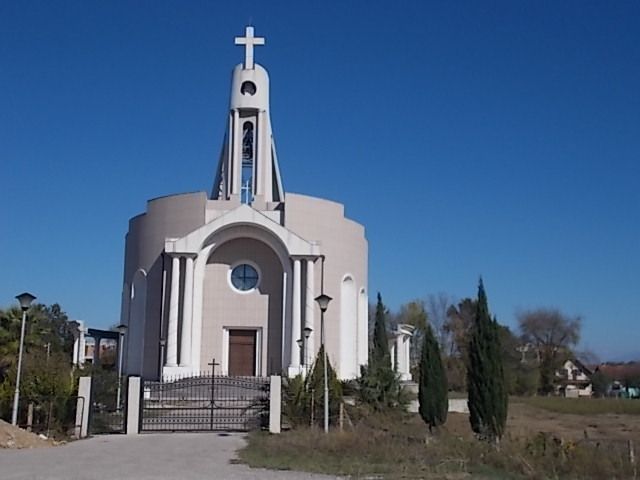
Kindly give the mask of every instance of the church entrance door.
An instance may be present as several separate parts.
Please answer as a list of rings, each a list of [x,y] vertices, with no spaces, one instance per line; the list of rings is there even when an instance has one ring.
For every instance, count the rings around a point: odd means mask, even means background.
[[[255,371],[256,363],[256,330],[237,330],[229,330],[229,376],[253,376],[257,373]]]

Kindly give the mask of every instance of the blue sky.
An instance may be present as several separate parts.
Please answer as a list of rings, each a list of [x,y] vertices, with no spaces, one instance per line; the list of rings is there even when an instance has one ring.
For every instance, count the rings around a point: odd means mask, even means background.
[[[345,202],[348,215],[366,226],[370,247],[370,292],[380,291],[391,308],[430,293],[445,292],[457,298],[475,295],[479,274],[484,277],[491,308],[501,322],[514,327],[517,310],[550,306],[584,318],[582,345],[606,359],[640,357],[640,89],[640,2],[355,2],[212,2],[208,1],[64,2],[0,2],[0,305],[9,306],[16,294],[28,289],[46,303],[59,302],[70,315],[100,328],[118,323],[124,240],[129,218],[144,211],[147,199],[173,193],[210,189],[225,126],[230,72],[244,54],[232,41],[250,21],[268,45],[256,49],[256,59],[271,75],[271,113],[285,189]]]

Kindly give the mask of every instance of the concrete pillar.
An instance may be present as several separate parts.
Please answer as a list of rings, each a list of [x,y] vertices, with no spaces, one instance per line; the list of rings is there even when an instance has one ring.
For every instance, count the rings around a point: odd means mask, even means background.
[[[140,406],[141,397],[140,393],[141,387],[141,378],[136,376],[131,376],[128,380],[128,385],[126,427],[126,435],[135,435],[139,433],[141,405]]]
[[[76,406],[75,437],[79,439],[87,437],[88,429],[89,416],[91,401],[91,377],[80,377],[79,380],[77,405]]]
[[[306,260],[306,296],[305,327],[312,329],[312,333],[306,341],[306,347],[304,353],[304,363],[306,367],[314,360],[313,356],[315,351],[314,346],[314,340],[316,332],[314,319],[315,305],[314,268],[314,260]]]
[[[190,366],[191,360],[192,338],[193,300],[194,262],[194,257],[190,255],[186,257],[185,272],[185,286],[184,293],[183,316],[183,321],[181,341],[180,366]]]
[[[269,413],[269,433],[278,434],[281,432],[281,376],[271,376],[270,379]]]
[[[177,366],[177,347],[178,325],[179,299],[180,271],[180,258],[177,256],[172,256],[172,263],[171,285],[170,296],[169,321],[168,325],[167,346],[166,362],[167,366]]]
[[[291,358],[289,370],[291,377],[300,373],[300,348],[297,342],[301,337],[301,263],[299,259],[295,259],[294,262],[293,274],[292,309],[291,344]]]

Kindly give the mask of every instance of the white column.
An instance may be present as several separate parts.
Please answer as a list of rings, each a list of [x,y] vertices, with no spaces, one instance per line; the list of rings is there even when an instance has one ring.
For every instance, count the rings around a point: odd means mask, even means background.
[[[242,144],[241,139],[242,129],[240,122],[239,113],[237,109],[234,109],[233,114],[233,129],[231,134],[232,136],[232,146],[233,154],[232,152],[233,164],[233,187],[232,194],[241,195],[242,157]]]
[[[396,335],[396,343],[395,347],[397,362],[397,371],[399,374],[403,374],[405,370],[404,363],[404,350],[402,342],[403,335],[398,332]]]
[[[189,255],[186,258],[185,269],[183,311],[183,320],[181,340],[180,366],[190,366],[191,360],[192,335],[193,301],[194,260],[193,256]]]
[[[301,336],[301,263],[299,259],[294,259],[293,278],[292,307],[291,347],[290,375],[299,373],[300,360],[300,350],[297,341]]]
[[[314,359],[313,355],[315,351],[314,346],[315,326],[314,318],[315,306],[314,267],[314,260],[306,260],[306,301],[305,324],[305,328],[309,328],[312,329],[312,333],[306,341],[306,349],[304,355],[304,361],[305,365],[309,365]]]
[[[406,378],[407,380],[411,380],[411,371],[410,352],[410,348],[411,336],[407,335],[404,340],[404,348],[405,368]]]
[[[179,300],[180,268],[180,258],[177,256],[172,256],[172,263],[170,301],[169,316],[167,342],[166,362],[167,366],[177,366],[177,346],[178,324]]]
[[[390,358],[390,360],[391,368],[395,370],[397,367],[396,354],[395,356],[396,348],[396,343],[394,340],[393,342],[389,342]]]
[[[85,361],[86,345],[86,335],[85,337],[86,330],[84,329],[84,325],[81,326],[79,341],[79,347],[78,358],[79,364],[80,366],[84,365]]]
[[[73,354],[73,362],[71,362],[75,365],[79,365],[80,364],[79,359],[79,347],[80,337],[78,333],[78,336],[74,337]]]
[[[288,300],[287,295],[287,272],[284,270],[282,280],[282,303],[281,338],[281,368],[284,369],[286,365],[286,330],[287,308],[287,304]]]

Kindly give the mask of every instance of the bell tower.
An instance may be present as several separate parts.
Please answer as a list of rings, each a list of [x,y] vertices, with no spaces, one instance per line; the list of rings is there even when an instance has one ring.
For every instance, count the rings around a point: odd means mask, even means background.
[[[268,202],[279,202],[284,200],[284,195],[273,138],[269,110],[269,79],[267,71],[261,66],[254,63],[254,46],[264,45],[265,41],[263,37],[254,37],[254,28],[247,25],[244,37],[235,37],[235,44],[245,46],[245,61],[234,68],[232,75],[228,124],[214,182],[211,198],[215,200],[229,200],[237,198],[243,203],[264,205]]]

